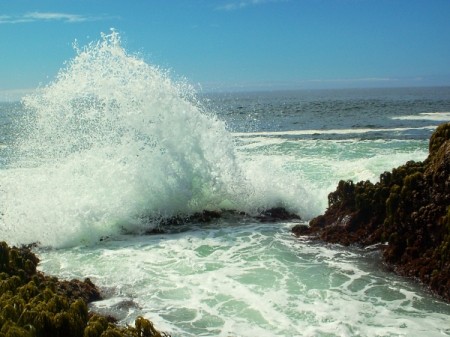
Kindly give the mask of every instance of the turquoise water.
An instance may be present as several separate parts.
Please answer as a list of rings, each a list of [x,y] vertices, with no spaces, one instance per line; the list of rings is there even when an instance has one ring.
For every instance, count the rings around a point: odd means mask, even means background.
[[[289,233],[292,223],[262,224],[222,221],[208,226],[186,228],[184,232],[151,236],[129,236],[101,243],[93,247],[79,247],[75,249],[40,251],[42,270],[68,279],[89,276],[111,297],[93,304],[94,310],[113,315],[128,324],[140,313],[153,320],[158,327],[177,336],[422,336],[441,336],[450,334],[448,323],[450,306],[439,301],[415,284],[385,271],[373,251],[319,244],[295,238]]]
[[[113,33],[78,51],[54,81],[17,103],[0,105],[0,237],[11,244],[39,243],[36,252],[41,260],[39,268],[46,273],[69,279],[89,277],[101,287],[106,300],[92,304],[92,309],[117,316],[122,324],[131,324],[137,315],[148,317],[161,329],[177,336],[450,336],[450,305],[439,300],[411,280],[400,278],[385,270],[376,252],[370,249],[348,248],[295,238],[290,231],[295,222],[260,223],[249,217],[232,215],[206,224],[192,223],[170,227],[160,221],[175,215],[185,216],[201,210],[233,209],[255,215],[267,208],[281,206],[300,215],[304,224],[327,208],[327,196],[341,179],[377,181],[379,174],[411,160],[423,160],[427,155],[429,137],[438,124],[450,120],[450,88],[276,92],[197,95],[187,83],[173,81],[162,71],[123,49],[118,35]],[[165,234],[142,235],[147,229],[162,228]]]

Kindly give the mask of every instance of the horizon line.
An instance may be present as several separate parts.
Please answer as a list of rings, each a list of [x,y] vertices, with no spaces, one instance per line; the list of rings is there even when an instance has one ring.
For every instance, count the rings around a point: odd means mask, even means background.
[[[195,93],[199,95],[206,94],[246,93],[271,92],[296,91],[311,91],[344,90],[368,90],[395,89],[405,89],[412,88],[410,89],[431,88],[450,88],[450,83],[429,84],[417,85],[413,85],[409,84],[390,86],[333,86],[321,87],[306,87],[284,86],[262,86],[258,87],[250,86],[229,86],[205,88],[201,85],[195,86],[194,84]],[[25,89],[8,89],[0,90],[0,102],[5,103],[10,103],[19,102],[26,96],[38,91],[40,88],[29,88]]]

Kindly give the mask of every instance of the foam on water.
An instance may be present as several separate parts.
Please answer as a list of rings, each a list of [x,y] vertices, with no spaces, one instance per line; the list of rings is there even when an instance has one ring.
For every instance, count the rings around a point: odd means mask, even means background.
[[[260,132],[244,133],[246,132],[233,133],[233,135],[243,137],[250,137],[261,136],[265,137],[270,136],[289,136],[312,135],[317,135],[338,134],[342,135],[355,134],[360,134],[382,132],[402,132],[410,130],[432,130],[436,129],[436,126],[422,126],[424,127],[411,128],[413,127],[403,128],[354,128],[348,129],[310,130],[300,130],[278,131],[268,131]],[[406,118],[395,117],[392,119],[415,119],[416,116],[406,116]],[[432,119],[435,120],[448,120],[448,115],[445,119]]]
[[[68,278],[89,276],[111,296],[104,301],[93,304],[95,309],[121,318],[123,323],[129,323],[138,315],[143,315],[154,321],[157,327],[176,336],[425,336],[450,336],[448,321],[450,306],[431,298],[417,286],[384,271],[371,251],[321,245],[295,238],[290,234],[291,223],[273,224],[236,223],[232,226],[221,221],[201,229],[189,228],[184,232],[146,237],[126,237],[117,241],[105,241],[95,247],[84,247],[63,251],[41,251],[41,268],[46,272]]]
[[[450,112],[430,112],[428,113],[421,113],[417,115],[413,115],[401,116],[392,117],[392,119],[405,120],[426,120],[442,122],[446,122],[450,120]]]
[[[327,195],[335,189],[339,180],[346,180],[350,179],[354,181],[369,180],[375,183],[379,181],[380,174],[402,165],[410,160],[424,160],[428,154],[428,140],[399,140],[393,139],[364,141],[357,139],[336,140],[310,139],[303,139],[255,136],[253,132],[246,136],[238,139],[238,157],[246,168],[251,171],[261,165],[270,168],[275,172],[274,166],[278,167],[278,176],[291,178],[291,184],[302,181],[302,187],[313,193],[313,198],[307,202],[312,210],[319,210],[323,212],[327,206]],[[295,199],[295,189],[292,185],[282,193],[294,193],[289,200]]]
[[[231,208],[253,213],[269,207],[284,206],[307,220],[324,211],[328,195],[340,179],[377,180],[380,173],[411,160],[425,159],[426,145],[414,143],[416,133],[431,132],[436,126],[362,127],[327,125],[328,129],[318,129],[315,122],[306,130],[248,132],[230,133],[225,123],[199,102],[192,88],[184,82],[171,80],[168,73],[127,52],[121,47],[119,35],[114,32],[83,48],[76,47],[76,56],[59,73],[56,80],[23,99],[26,115],[14,124],[10,135],[18,135],[13,144],[5,137],[6,146],[0,146],[0,234],[12,244],[36,242],[51,246],[71,246],[96,242],[103,236],[111,236],[123,231],[138,232],[158,224],[158,219],[179,214],[188,214],[206,209]],[[397,149],[395,140],[384,141],[393,134],[401,139],[412,136]],[[446,118],[448,113],[436,113],[425,117]],[[9,113],[8,123],[17,114]],[[374,137],[382,141],[378,148]],[[360,141],[369,136],[370,142]],[[408,142],[417,148],[408,148]],[[318,136],[325,139],[310,139]]]
[[[126,52],[121,46],[119,35],[114,31],[97,42],[82,48],[76,48],[77,54],[58,75],[56,80],[22,100],[27,112],[17,127],[21,136],[15,141],[14,156],[9,167],[0,173],[1,204],[0,235],[13,244],[36,242],[52,246],[69,246],[96,242],[100,237],[116,234],[122,230],[135,232],[156,224],[158,219],[179,214],[188,214],[206,209],[232,208],[251,213],[269,207],[282,205],[308,218],[312,213],[306,200],[310,200],[299,182],[295,184],[295,197],[283,197],[281,191],[290,189],[290,178],[274,178],[278,172],[271,172],[270,167],[246,169],[236,160],[234,141],[225,124],[203,108],[189,85],[182,81],[176,82],[170,79],[167,73]],[[255,175],[261,178],[255,182]]]
[[[373,252],[313,243],[292,237],[290,230],[294,224],[258,224],[247,218],[225,219],[206,225],[191,224],[184,227],[168,228],[168,233],[154,236],[123,235],[123,230],[138,234],[146,228],[158,225],[158,219],[208,209],[231,208],[252,212],[280,204],[300,214],[305,221],[324,210],[327,196],[340,179],[377,180],[380,173],[411,160],[423,160],[427,154],[427,142],[424,138],[380,137],[364,141],[362,135],[385,131],[402,135],[405,131],[432,130],[427,125],[395,128],[359,127],[331,125],[325,131],[315,126],[308,130],[288,132],[230,133],[225,124],[199,102],[188,84],[171,80],[167,73],[126,52],[121,46],[118,34],[113,32],[101,40],[77,51],[76,57],[61,71],[55,81],[25,98],[26,115],[12,129],[11,135],[20,135],[13,143],[5,136],[6,147],[0,149],[6,156],[0,171],[0,237],[12,245],[40,241],[37,253],[41,260],[39,268],[46,273],[68,279],[89,277],[102,288],[106,300],[92,304],[95,310],[113,315],[129,325],[137,315],[143,315],[155,322],[157,328],[179,336],[449,336],[450,306],[435,299],[415,285],[384,271]],[[342,137],[311,139],[316,132],[331,135],[339,133]],[[328,114],[322,122],[329,124]]]

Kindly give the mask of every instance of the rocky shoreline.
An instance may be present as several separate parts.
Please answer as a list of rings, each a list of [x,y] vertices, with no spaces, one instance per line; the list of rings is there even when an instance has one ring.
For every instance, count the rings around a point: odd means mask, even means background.
[[[101,299],[100,291],[89,279],[81,280],[62,281],[54,277],[47,276],[36,270],[39,260],[28,247],[10,247],[4,242],[0,242],[0,337],[109,337],[168,337],[168,334],[157,331],[149,320],[139,317],[135,320],[135,327],[127,326],[123,327],[117,325],[114,318],[109,316],[103,316],[88,310],[88,303]]]
[[[103,299],[100,291],[87,277],[84,281],[76,280],[68,281],[45,275],[36,269],[40,259],[31,251],[32,245],[19,247],[9,247],[6,242],[0,242],[0,337],[46,337],[50,336],[65,337],[171,337],[167,333],[156,330],[151,321],[139,316],[135,321],[135,326],[119,326],[115,317],[90,311],[87,304]],[[231,216],[247,217],[260,222],[272,222],[301,219],[296,215],[289,213],[282,207],[265,210],[256,216],[227,210],[215,211],[205,211],[188,216],[182,216],[166,219],[164,224],[170,227],[176,227],[188,223],[208,223],[216,219]],[[148,235],[163,233],[163,229],[157,228],[144,233]]]
[[[428,158],[422,162],[411,162],[380,175],[380,182],[374,184],[368,181],[362,181],[355,184],[351,181],[340,181],[336,190],[328,195],[329,206],[325,213],[311,220],[309,226],[299,224],[293,227],[292,232],[298,236],[308,236],[327,242],[348,245],[356,244],[364,247],[377,245],[381,248],[384,262],[398,274],[417,279],[445,300],[450,301],[450,122],[437,127],[430,140]],[[100,291],[89,279],[64,281],[43,274],[36,269],[39,260],[28,247],[10,247],[4,242],[0,242],[0,337],[12,336],[25,337],[55,336],[68,337],[161,337],[170,335],[156,330],[150,321],[141,317],[136,318],[135,326],[118,326],[114,318],[89,311],[88,303],[102,299]],[[176,226],[186,222],[209,222],[221,217],[239,215],[263,222],[300,220],[298,216],[280,207],[267,210],[256,217],[231,211],[205,211],[191,216],[171,219],[168,224]],[[146,234],[160,233],[157,229]]]
[[[309,226],[298,225],[293,227],[292,232],[298,236],[306,235],[331,243],[346,245],[356,244],[365,247],[378,244],[382,250],[383,261],[398,274],[416,279],[446,301],[450,301],[450,122],[439,126],[430,138],[428,157],[422,162],[411,162],[380,175],[380,181],[374,184],[369,181],[354,182],[350,181],[340,181],[335,192],[329,193],[328,200],[329,206],[325,213],[311,220]]]

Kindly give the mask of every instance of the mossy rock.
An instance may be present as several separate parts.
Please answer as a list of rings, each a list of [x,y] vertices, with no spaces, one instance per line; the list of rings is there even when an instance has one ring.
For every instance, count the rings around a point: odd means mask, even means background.
[[[430,139],[429,146],[429,153],[432,158],[435,154],[443,144],[445,142],[449,140],[450,140],[450,122],[449,122],[439,126],[433,133]]]
[[[83,282],[78,280],[68,281],[60,281],[53,277],[46,276],[35,270],[39,260],[31,251],[29,247],[10,247],[4,242],[0,242],[0,337],[126,337],[160,337],[169,335],[157,331],[149,320],[139,317],[135,323],[135,327],[128,326],[121,327],[109,322],[105,317],[88,312],[87,302],[100,298],[98,290],[92,282],[88,279]]]
[[[325,213],[311,220],[309,228],[294,228],[293,231],[299,235],[311,235],[326,241],[345,245],[356,244],[363,246],[388,242],[383,251],[384,261],[400,274],[418,279],[440,296],[450,301],[450,122],[437,127],[430,140],[428,159],[422,162],[410,161],[401,166],[380,175],[380,181],[375,184],[362,181],[355,184],[351,181],[340,181],[335,191],[329,194],[329,206]]]

